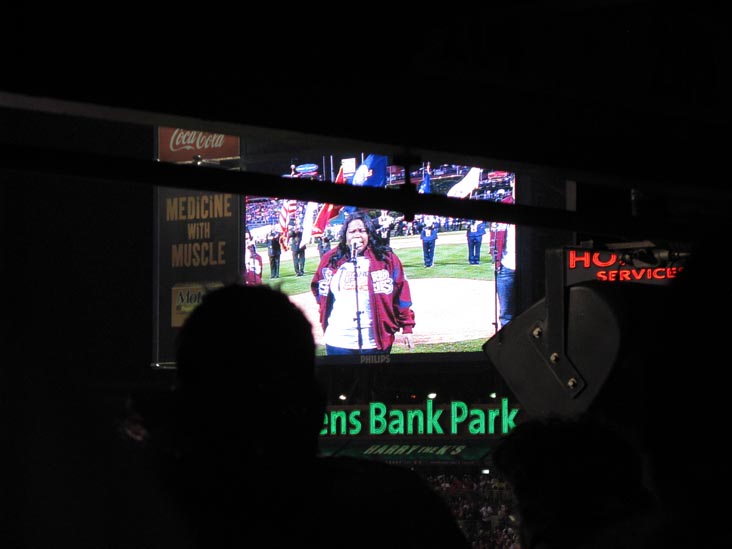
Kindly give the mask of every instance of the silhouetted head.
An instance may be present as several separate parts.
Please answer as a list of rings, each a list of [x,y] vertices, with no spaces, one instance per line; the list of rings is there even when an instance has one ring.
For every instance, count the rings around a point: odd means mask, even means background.
[[[671,286],[672,292],[654,324],[658,338],[648,345],[646,400],[650,426],[648,440],[652,476],[657,493],[672,512],[671,520],[674,543],[680,541],[682,532],[688,536],[682,543],[711,547],[728,545],[727,510],[725,505],[717,503],[719,495],[729,493],[732,481],[726,447],[729,407],[729,385],[726,378],[729,338],[727,322],[732,306],[732,293],[727,279],[725,253],[728,248],[729,229],[720,226],[719,230],[706,230],[695,241],[690,258]],[[699,524],[705,524],[705,529],[695,528]]]
[[[318,431],[322,425],[324,405],[314,374],[315,345],[311,325],[302,311],[284,294],[267,286],[229,285],[207,293],[185,322],[179,334],[176,359],[178,372],[177,390],[182,422],[180,427],[191,445],[205,448],[247,451],[248,457],[262,456],[274,460],[285,446],[289,454],[316,455]]]
[[[551,417],[530,419],[520,424],[500,441],[493,453],[494,467],[510,484],[517,500],[520,517],[522,544],[528,547],[609,547],[614,545],[596,545],[603,535],[616,535],[619,526],[626,536],[626,523],[653,511],[654,499],[644,483],[642,458],[633,445],[612,425],[589,418],[578,419]],[[614,547],[631,547],[620,543]]]

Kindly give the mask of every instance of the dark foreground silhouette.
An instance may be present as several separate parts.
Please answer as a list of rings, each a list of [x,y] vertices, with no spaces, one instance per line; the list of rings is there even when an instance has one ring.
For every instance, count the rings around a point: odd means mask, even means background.
[[[730,473],[726,448],[728,386],[723,375],[729,360],[727,318],[732,307],[732,297],[723,267],[726,231],[708,231],[696,239],[686,266],[663,294],[653,294],[654,300],[632,301],[630,311],[647,322],[636,325],[622,352],[623,366],[632,368],[632,376],[618,377],[623,383],[609,384],[581,417],[531,417],[500,441],[494,453],[495,466],[512,486],[520,515],[522,548],[615,548],[729,547],[728,514],[725,499],[730,492]]]
[[[210,292],[188,318],[180,333],[177,356],[178,384],[166,405],[157,401],[155,413],[142,411],[140,422],[146,455],[154,460],[159,481],[197,547],[420,547],[461,548],[469,545],[444,500],[418,475],[408,469],[367,460],[318,456],[318,439],[324,416],[324,401],[314,375],[315,346],[311,326],[302,312],[283,294],[266,286],[232,285]]]

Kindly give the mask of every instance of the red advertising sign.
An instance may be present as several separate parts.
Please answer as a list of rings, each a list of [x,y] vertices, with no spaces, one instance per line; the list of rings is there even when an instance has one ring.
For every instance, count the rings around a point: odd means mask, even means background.
[[[172,163],[193,161],[197,156],[204,160],[231,158],[240,157],[240,137],[188,129],[165,127],[158,127],[158,160]]]
[[[630,260],[622,254],[612,251],[577,248],[569,248],[565,250],[566,258],[566,285],[570,286],[576,283],[591,280],[597,280],[611,282],[636,282],[652,284],[665,284],[677,276],[683,268],[681,262],[670,263],[662,262],[647,263]]]

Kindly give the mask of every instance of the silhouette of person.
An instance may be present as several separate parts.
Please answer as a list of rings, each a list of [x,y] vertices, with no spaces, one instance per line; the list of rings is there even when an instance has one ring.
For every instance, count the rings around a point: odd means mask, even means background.
[[[327,457],[318,455],[319,434],[324,425],[325,401],[315,377],[315,343],[308,317],[284,294],[268,286],[228,285],[208,292],[187,318],[179,334],[177,350],[177,381],[171,406],[172,420],[150,430],[148,444],[158,439],[157,452],[161,481],[177,506],[198,547],[376,547],[386,542],[397,547],[468,547],[467,541],[444,499],[413,470],[380,462],[346,457]],[[264,360],[253,356],[246,341],[258,346],[268,355]],[[272,326],[287,326],[286,335]]]
[[[728,247],[729,227],[700,227],[689,249],[690,254],[681,271],[670,285],[670,294],[662,301],[651,327],[655,332],[639,342],[635,351],[642,354],[645,367],[642,399],[645,418],[645,447],[652,485],[664,510],[666,523],[659,537],[658,547],[725,547],[730,545],[728,528],[729,514],[724,499],[732,488],[726,441],[729,393],[720,368],[727,359],[727,344],[729,336],[724,319],[732,307],[732,294],[726,286],[724,267],[724,253]]]
[[[519,517],[519,539],[522,548],[562,549],[581,548],[642,548],[653,539],[658,523],[656,501],[645,483],[643,461],[636,447],[613,425],[589,416],[577,418],[552,417],[526,419],[500,440],[493,453],[493,467],[509,484],[516,500]]]
[[[521,424],[494,449],[494,465],[513,486],[522,511],[523,547],[606,547],[597,540],[609,531],[620,537],[611,547],[728,547],[727,506],[719,499],[730,492],[732,476],[726,451],[727,385],[714,379],[721,375],[717,362],[706,357],[724,357],[728,338],[724,315],[732,306],[732,293],[725,289],[721,261],[729,229],[705,229],[689,238],[690,255],[667,287],[628,285],[624,290],[629,298],[623,307],[629,307],[621,352],[605,385],[581,418],[563,420],[574,433],[568,441],[556,435],[560,430],[536,417]],[[613,514],[611,504],[621,501],[617,488],[630,492],[639,486],[636,461],[643,463],[643,481],[653,500],[651,507],[638,508],[638,521],[625,521],[620,513]],[[541,461],[551,455],[550,463],[572,463],[556,478],[545,478],[557,472]],[[606,467],[605,459],[592,456],[608,456],[630,443],[635,450],[613,457],[613,468]],[[614,426],[616,433],[603,432],[601,422]],[[633,467],[618,470],[620,457]],[[593,504],[586,490],[602,497]],[[571,450],[571,443],[593,452]],[[581,524],[596,524],[586,533]],[[633,510],[632,500],[622,504]]]

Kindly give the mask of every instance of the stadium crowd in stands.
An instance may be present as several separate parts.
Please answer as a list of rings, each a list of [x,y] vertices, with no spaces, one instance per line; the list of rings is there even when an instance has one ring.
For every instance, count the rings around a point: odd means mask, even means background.
[[[517,521],[513,493],[509,485],[493,473],[488,475],[475,472],[449,472],[443,471],[426,473],[422,475],[436,491],[445,499],[473,549],[520,549]]]

